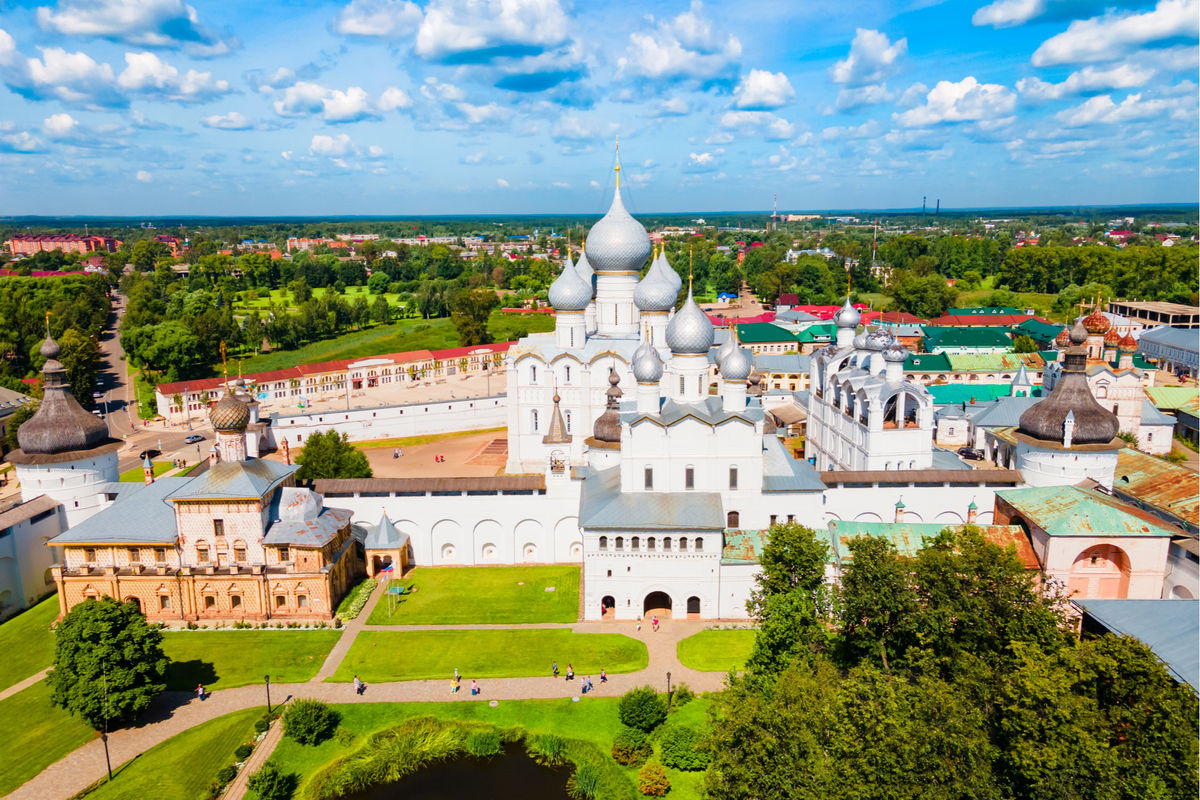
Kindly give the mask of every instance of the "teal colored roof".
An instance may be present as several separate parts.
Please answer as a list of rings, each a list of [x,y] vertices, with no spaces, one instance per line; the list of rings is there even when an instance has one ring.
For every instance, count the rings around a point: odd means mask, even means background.
[[[172,501],[208,499],[261,499],[297,471],[298,466],[260,459],[251,459],[244,461],[226,461],[217,463],[197,477],[189,479],[185,484],[166,498]]]
[[[925,540],[932,539],[944,529],[961,530],[965,525],[940,523],[907,523],[835,520],[830,522],[829,526],[838,561],[844,564],[852,562],[853,557],[848,544],[850,540],[863,536],[874,536],[891,542],[901,556],[914,557],[925,545]],[[1023,529],[1015,525],[978,525],[979,530],[987,541],[1002,547],[1013,546],[1018,557],[1026,569],[1040,569],[1040,564]]]
[[[1075,601],[1088,615],[1114,634],[1134,637],[1147,646],[1179,680],[1185,682],[1195,690],[1200,689],[1200,630],[1196,623],[1200,600],[1132,599],[1089,599]]]
[[[946,314],[955,316],[966,315],[1006,314],[1013,315],[1023,313],[1023,310],[1011,307],[964,307],[962,308],[951,308],[947,310]]]
[[[995,493],[1051,536],[1076,537],[1148,537],[1169,536],[1180,533],[1177,529],[1167,527],[1153,515],[1106,495],[1072,486],[1060,487],[1041,487],[1001,490]]]
[[[760,322],[739,324],[736,327],[739,340],[745,344],[753,344],[796,341],[796,334],[771,323]]]
[[[752,564],[759,563],[762,550],[769,540],[769,530],[725,530],[721,564]],[[814,529],[814,535],[819,540],[823,539],[827,547],[827,563],[837,563],[829,532],[825,530]]]
[[[836,335],[836,324],[830,323],[815,324],[796,333],[795,337],[798,342],[807,343],[821,341],[831,341]]]
[[[1001,348],[1011,349],[1012,342],[1006,329],[993,327],[971,327],[967,326],[947,327],[925,326],[923,330],[924,336],[924,349],[931,352],[935,351],[939,348],[952,347]]]
[[[1032,318],[1012,327],[1013,336],[1025,335],[1041,342],[1052,342],[1063,329],[1063,325],[1048,323]]]
[[[949,358],[946,354],[909,354],[904,366],[904,372],[948,372],[952,370]]]
[[[1045,362],[1039,354],[1035,353],[1018,354],[1012,353],[974,353],[970,354],[947,354],[953,371],[969,372],[973,371],[1016,372],[1023,362],[1028,369],[1040,371],[1044,368]]]
[[[1010,396],[1011,386],[1007,383],[995,384],[946,384],[930,385],[926,387],[932,396],[935,405],[966,404],[989,402],[1004,397]],[[1032,396],[1041,396],[1041,386],[1033,386]]]

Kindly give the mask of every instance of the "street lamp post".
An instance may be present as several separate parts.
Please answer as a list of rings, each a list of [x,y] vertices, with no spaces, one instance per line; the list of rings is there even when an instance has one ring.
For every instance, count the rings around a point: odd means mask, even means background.
[[[667,690],[668,698],[670,698],[671,692],[671,674],[669,671],[666,673],[667,685]]]
[[[108,721],[106,665],[102,663],[102,680],[104,696],[103,701],[104,729],[101,738],[105,752],[108,781],[111,782],[112,778],[111,760],[108,745],[107,723]]]
[[[264,676],[266,690],[267,708],[268,714],[272,713],[271,712],[270,687],[270,682],[269,675]]]

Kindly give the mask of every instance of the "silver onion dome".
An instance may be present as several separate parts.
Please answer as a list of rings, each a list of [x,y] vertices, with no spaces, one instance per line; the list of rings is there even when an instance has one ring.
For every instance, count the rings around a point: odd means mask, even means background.
[[[667,344],[672,353],[679,355],[691,355],[706,354],[712,345],[714,337],[714,328],[711,322],[695,302],[690,287],[687,299],[668,325],[666,333]]]
[[[668,312],[674,307],[678,293],[677,289],[668,281],[654,262],[645,275],[635,288],[633,298],[636,307],[642,312]]]
[[[883,349],[883,357],[885,361],[892,362],[902,362],[906,361],[909,354],[908,349],[898,343],[894,343]]]
[[[840,328],[855,328],[861,322],[861,314],[850,302],[848,295],[844,304],[840,310],[836,313],[834,318],[836,326]]]
[[[610,209],[603,218],[593,225],[586,238],[586,246],[591,267],[598,273],[639,272],[651,251],[650,240],[645,228],[628,213],[623,204],[618,186],[615,191]]]
[[[645,340],[635,352],[632,362],[632,370],[637,383],[657,383],[663,375],[663,364],[655,348]]]
[[[863,331],[855,336],[853,340],[853,347],[858,350],[862,350],[866,349],[867,335],[866,331]]]
[[[548,295],[551,305],[558,311],[568,311],[573,312],[585,310],[592,299],[591,287],[581,278],[575,268],[571,267],[569,259],[560,274],[550,286]]]
[[[665,255],[665,247],[655,261],[655,264],[666,279],[673,287],[677,297],[682,287],[682,278],[674,268],[673,269]]]
[[[733,325],[732,324],[725,340],[716,352],[715,359],[718,367],[721,367],[725,358],[729,356],[737,347],[735,341]]]
[[[735,346],[732,351],[720,364],[720,373],[723,380],[734,382],[747,380],[753,369],[753,361],[748,351],[742,348]]]
[[[894,336],[890,331],[884,328],[880,328],[866,336],[866,349],[873,351],[882,351],[894,342]]]
[[[575,265],[575,269],[581,278],[589,287],[593,297],[595,296],[596,279],[595,273],[590,264],[587,257],[586,250],[582,250],[578,261]]]

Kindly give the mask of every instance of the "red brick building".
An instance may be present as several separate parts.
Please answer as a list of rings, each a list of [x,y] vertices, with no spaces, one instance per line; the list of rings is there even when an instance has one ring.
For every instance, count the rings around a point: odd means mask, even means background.
[[[80,236],[73,234],[42,234],[40,235],[17,235],[10,238],[7,243],[9,251],[13,254],[31,255],[40,252],[51,252],[57,250],[67,253],[115,252],[122,242],[112,237],[96,235]]]

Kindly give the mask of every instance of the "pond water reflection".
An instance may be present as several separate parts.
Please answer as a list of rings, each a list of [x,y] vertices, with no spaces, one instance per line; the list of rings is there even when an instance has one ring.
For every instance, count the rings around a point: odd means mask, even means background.
[[[570,767],[552,769],[538,765],[528,756],[520,745],[509,744],[502,755],[488,759],[468,758],[432,765],[395,783],[380,785],[356,794],[346,796],[343,800],[452,800],[565,800],[568,796],[565,788],[570,772]]]

